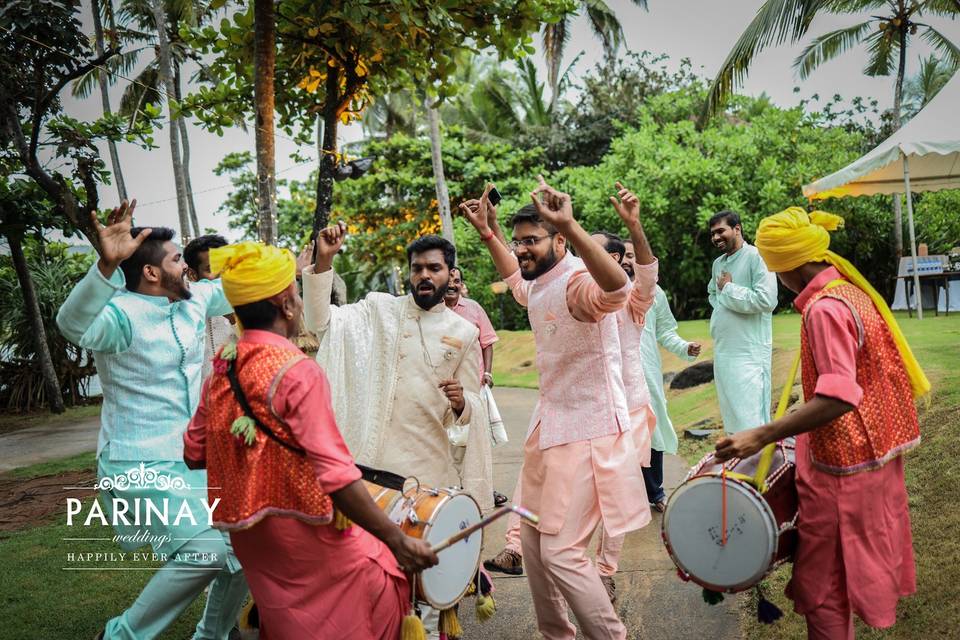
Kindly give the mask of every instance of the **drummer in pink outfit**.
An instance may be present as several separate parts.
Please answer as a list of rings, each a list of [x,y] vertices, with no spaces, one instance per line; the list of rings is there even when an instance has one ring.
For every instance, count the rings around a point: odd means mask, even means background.
[[[567,618],[567,606],[571,607],[586,638],[626,638],[626,631],[606,593],[595,565],[586,557],[586,548],[598,525],[613,537],[642,527],[651,521],[621,371],[621,354],[615,313],[626,305],[632,286],[621,266],[575,222],[570,197],[551,188],[541,179],[532,202],[513,217],[513,255],[489,225],[487,195],[460,206],[487,246],[498,269],[521,304],[527,306],[536,344],[540,391],[525,445],[521,478],[524,505],[540,515],[539,526],[522,526],[521,541],[540,631],[547,640],[575,638],[576,629]],[[644,274],[651,288],[656,276],[656,262]],[[568,241],[578,249],[579,259],[567,251]]]
[[[788,594],[794,601],[796,611],[806,617],[809,638],[817,640],[851,640],[854,636],[853,613],[872,627],[885,628],[895,624],[898,599],[915,592],[915,569],[902,453],[919,443],[919,429],[913,396],[925,393],[930,387],[882,299],[850,263],[830,251],[828,231],[843,221],[829,214],[793,208],[762,220],[755,243],[768,266],[786,287],[799,294],[794,304],[802,315],[801,336],[802,379],[805,402],[799,410],[771,423],[724,438],[717,445],[718,460],[750,456],[768,443],[796,434],[796,481],[799,501],[798,542]]]

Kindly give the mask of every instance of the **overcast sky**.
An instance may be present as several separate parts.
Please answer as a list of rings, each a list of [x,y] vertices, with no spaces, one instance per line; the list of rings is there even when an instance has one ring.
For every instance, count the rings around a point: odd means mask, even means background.
[[[758,0],[649,0],[650,12],[645,12],[627,0],[607,0],[623,22],[628,50],[667,53],[675,62],[687,56],[699,73],[711,78],[762,2]],[[798,80],[791,66],[803,45],[764,50],[755,62],[742,92],[756,96],[765,92],[780,106],[795,106],[801,98],[817,93],[826,98],[840,92],[844,97],[875,97],[883,109],[892,105],[893,78],[868,78],[861,73],[867,54],[859,48],[820,68],[805,83]],[[128,193],[139,200],[138,223],[178,227],[174,184],[167,129],[154,133],[158,148],[148,152],[129,144],[121,145],[119,151]],[[215,166],[230,151],[254,150],[254,134],[229,129],[221,138],[191,124],[189,133],[191,148],[191,178],[201,226],[222,230],[227,236],[226,215],[215,213],[228,191],[229,181],[212,173]],[[602,53],[585,17],[575,19],[567,53],[567,63],[581,51],[586,52],[576,68],[580,76],[601,59]],[[294,143],[278,138],[276,158],[279,177],[306,179],[313,163],[298,165],[289,155],[295,151]],[[68,115],[91,120],[101,113],[98,91],[83,101],[64,95],[64,105]],[[860,16],[818,17],[809,33],[817,35],[858,22]],[[960,45],[960,21],[930,19],[930,23]],[[908,74],[917,68],[919,57],[929,55],[929,49],[916,38],[908,60]],[[359,124],[341,130],[341,143],[361,138]],[[105,207],[117,200],[115,186],[101,188],[101,202]],[[110,91],[115,109],[126,82],[121,79]],[[92,32],[89,0],[83,0],[84,23]],[[543,71],[542,58],[538,50],[535,60]],[[313,149],[305,149],[301,153],[315,157]],[[102,155],[109,165],[106,149]]]

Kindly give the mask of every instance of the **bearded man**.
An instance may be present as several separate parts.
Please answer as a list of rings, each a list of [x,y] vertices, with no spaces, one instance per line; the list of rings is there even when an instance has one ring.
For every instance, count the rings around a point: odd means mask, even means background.
[[[153,575],[131,607],[107,622],[100,640],[156,638],[210,585],[205,612],[193,635],[194,640],[226,640],[247,595],[247,584],[226,535],[211,528],[208,520],[191,518],[130,524],[116,505],[126,505],[132,514],[136,503],[168,504],[171,512],[207,513],[205,471],[188,469],[183,460],[183,435],[200,398],[206,319],[232,313],[219,282],[202,281],[188,285],[185,279],[187,266],[173,238],[173,230],[161,227],[131,227],[135,200],[112,211],[106,228],[91,214],[101,245],[100,259],[72,291],[57,314],[56,323],[66,339],[93,352],[104,393],[97,450],[98,484],[111,485],[102,496],[119,538],[133,541],[120,544],[131,551],[141,546],[146,532],[151,537],[153,552],[170,560]],[[116,483],[132,469],[168,482]]]
[[[333,278],[332,261],[345,239],[345,226],[341,222],[318,235],[315,264],[303,270],[305,325],[320,341],[317,359],[330,379],[335,417],[350,451],[359,463],[417,477],[422,484],[433,487],[461,486],[477,500],[482,510],[492,509],[492,467],[486,407],[480,396],[480,346],[477,328],[446,307],[444,299],[455,262],[455,249],[450,242],[436,235],[421,236],[407,247],[410,293],[399,297],[374,291],[358,302],[337,307],[329,303]],[[458,469],[451,448],[451,434],[466,431],[463,467]]]

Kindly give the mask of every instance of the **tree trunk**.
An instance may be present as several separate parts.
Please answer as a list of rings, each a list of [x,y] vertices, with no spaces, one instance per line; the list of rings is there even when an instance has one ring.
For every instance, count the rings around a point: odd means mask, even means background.
[[[439,112],[430,104],[430,98],[426,97],[424,104],[429,122],[429,134],[431,145],[432,166],[435,183],[438,207],[441,220],[443,237],[454,244],[454,234],[453,223],[450,208],[450,201],[444,173],[441,149],[442,140],[439,124]]]
[[[189,165],[190,161],[190,149],[186,124],[184,119],[181,115],[177,120],[177,125],[181,146],[181,162],[187,199],[188,211],[191,224],[193,237],[198,237],[202,233],[197,216],[192,188]],[[176,101],[180,102],[182,98],[180,65],[176,63],[175,74]]]
[[[901,118],[903,87],[905,73],[908,20],[903,19],[898,30],[899,44],[899,58],[895,89],[893,113],[894,131],[901,127]],[[894,230],[894,248],[898,269],[900,260],[903,255],[903,232],[901,194],[893,194]]]
[[[336,166],[337,136],[339,117],[337,110],[340,95],[339,78],[341,70],[337,67],[330,67],[326,80],[326,89],[325,106],[323,112],[323,140],[320,153],[316,193],[316,202],[312,237],[316,237],[320,230],[328,225],[332,204],[335,166]]]
[[[65,410],[59,382],[51,357],[38,301],[33,283],[22,247],[22,234],[18,231],[8,232],[6,236],[10,250],[11,257],[22,291],[25,309],[30,320],[31,327],[34,337],[36,353],[39,361],[49,407],[52,413],[59,414]]]
[[[275,46],[275,22],[273,0],[254,0],[254,22],[255,34],[254,67],[255,80],[254,89],[256,108],[256,129],[255,133],[257,164],[258,224],[260,241],[270,244],[277,243],[277,219],[276,196],[274,121],[274,75],[276,51]]]
[[[151,0],[151,7],[157,30],[159,53],[159,75],[164,87],[167,98],[168,112],[170,119],[169,134],[176,193],[179,222],[182,242],[186,243],[191,236],[191,232],[187,200],[187,191],[181,159],[180,134],[173,109],[172,102],[177,94],[173,73],[171,53],[166,31],[166,21],[163,0]]]
[[[114,177],[120,201],[127,200],[127,193],[119,159],[116,143],[109,139],[107,143]],[[100,0],[92,0],[92,8],[95,36],[95,52],[98,57],[104,54],[104,36],[100,13]],[[101,69],[98,73],[98,81],[101,95],[102,111],[106,117],[112,114],[109,98],[106,74]]]

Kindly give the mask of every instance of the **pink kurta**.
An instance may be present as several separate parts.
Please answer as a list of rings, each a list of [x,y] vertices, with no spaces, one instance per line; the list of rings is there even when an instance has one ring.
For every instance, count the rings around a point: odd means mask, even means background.
[[[645,526],[651,519],[639,462],[641,442],[649,440],[649,433],[631,433],[633,425],[646,425],[652,418],[649,407],[638,407],[629,413],[629,421],[604,436],[570,442],[554,447],[543,447],[542,431],[537,437],[538,445],[545,449],[544,460],[550,462],[549,478],[538,472],[536,480],[527,477],[528,469],[524,469],[521,482],[525,505],[539,514],[541,518],[538,528],[541,532],[551,534],[558,532],[564,523],[566,515],[565,505],[571,492],[584,487],[574,487],[571,461],[589,460],[593,469],[594,485],[586,488],[596,492],[605,532],[613,537]],[[605,292],[584,269],[574,273],[567,282],[566,301],[571,315],[578,322],[595,323],[625,307],[630,299],[631,283],[614,292]],[[506,279],[519,303],[526,305],[534,281],[523,281],[518,271]],[[650,265],[637,265],[636,287],[651,288],[657,279],[658,262]],[[629,311],[643,315],[642,299],[637,297]],[[606,386],[610,381],[598,380],[583,380],[580,384]],[[529,440],[540,419],[536,412],[531,421]],[[595,400],[607,396],[605,390],[594,395]],[[544,501],[531,498],[543,494]]]
[[[480,304],[473,300],[460,296],[458,302],[450,309],[478,328],[479,332],[479,342],[481,350],[479,364],[479,370],[482,383],[483,375],[485,370],[482,351],[494,343],[499,339],[486,312]]]
[[[234,550],[241,563],[261,617],[261,640],[340,638],[393,639],[398,637],[401,620],[409,606],[409,586],[387,546],[356,525],[342,533],[331,525],[315,526],[291,518],[270,516],[248,529],[229,533]],[[288,425],[311,462],[318,482],[325,493],[334,493],[361,477],[335,423],[326,377],[313,361],[305,360],[291,368],[280,381],[271,403],[274,414]],[[205,462],[207,411],[205,393],[184,437],[184,458]],[[289,346],[288,340],[267,331],[245,331],[240,340]]]
[[[797,436],[796,461],[796,478],[799,500],[799,540],[788,594],[794,600],[797,613],[810,614],[822,607],[832,607],[847,599],[850,609],[872,627],[887,627],[895,624],[897,599],[915,592],[915,571],[903,459],[898,457],[878,469],[844,476],[830,474],[817,469],[811,464],[808,433]],[[841,400],[856,407],[864,393],[857,380],[856,354],[861,342],[860,328],[848,305],[834,298],[821,298],[806,312],[805,321],[818,374],[816,394]],[[832,266],[813,279],[796,300],[795,304],[802,313],[811,297],[828,283],[842,276]]]

